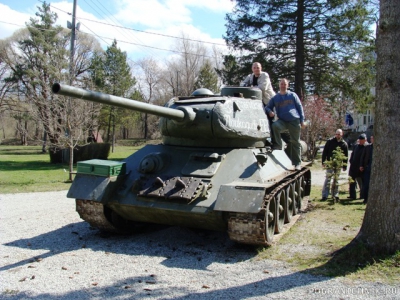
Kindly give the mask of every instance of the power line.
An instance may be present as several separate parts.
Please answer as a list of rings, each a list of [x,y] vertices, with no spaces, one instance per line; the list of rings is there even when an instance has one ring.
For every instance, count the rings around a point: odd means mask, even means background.
[[[120,40],[113,38],[106,37],[100,36],[92,31],[92,30],[85,25],[85,24],[81,23],[81,26],[85,26],[88,30],[92,32],[93,33],[84,33],[90,35],[97,37],[102,40],[102,41],[108,45],[110,44],[103,39],[114,40],[118,42],[141,46],[154,49],[168,52],[172,52],[182,54],[186,54],[204,57],[209,58],[214,58],[211,56],[204,55],[193,53],[191,53],[173,50],[169,49],[165,49],[151,46],[141,45],[136,43]],[[25,27],[34,28],[38,30],[45,31],[56,31],[52,29],[43,29],[27,25],[22,25],[1,21],[0,22],[1,23],[3,23],[13,25],[20,27]]]
[[[130,44],[135,45],[139,45],[145,47],[163,51],[178,53],[182,54],[186,54],[204,57],[211,58],[213,57],[211,56],[204,55],[193,53],[191,53],[173,50],[160,48],[151,46],[141,45],[136,43],[120,40],[118,40],[114,38],[112,38],[100,36],[94,33],[94,34],[87,33],[87,34],[92,35],[94,35],[100,38],[104,41],[103,39],[115,40],[118,42]],[[87,26],[81,23],[81,25],[86,26],[84,27],[88,28]],[[93,32],[93,31],[89,29],[89,30]]]
[[[94,3],[92,4],[94,5],[102,11],[105,18],[110,20],[113,24],[119,24],[119,22],[106,7],[97,0],[97,1],[101,6],[101,7],[100,7]],[[128,31],[129,38],[127,35],[125,35],[125,31],[120,31],[118,27],[117,29],[121,34],[129,39],[130,38],[129,37],[133,39],[139,42],[138,46],[142,48],[145,50],[144,46],[141,46],[145,44],[140,40],[140,39],[136,37],[129,31]],[[157,56],[156,53],[151,50],[150,50],[154,56]],[[86,0],[84,0],[86,3],[92,7]],[[107,14],[108,13],[111,17],[108,17]],[[104,10],[101,8],[102,6],[104,8]],[[91,2],[95,2],[92,0],[91,0]],[[100,12],[99,15],[101,15]],[[103,11],[105,10],[106,12]]]
[[[157,35],[166,37],[171,38],[185,40],[202,43],[206,44],[210,44],[228,47],[224,44],[209,42],[200,40],[190,39],[182,37],[178,37],[164,34],[149,32],[141,30],[131,28],[122,26],[109,24],[104,22],[93,20],[85,18],[80,18],[81,20],[85,20],[91,22],[97,23],[109,26],[117,27],[129,30],[140,32],[147,34]]]
[[[31,28],[42,31],[49,31],[47,32],[58,31],[54,29],[48,29],[40,28],[32,26],[27,25],[25,24],[26,25],[21,25],[13,23],[2,21],[0,19],[0,23],[2,23],[12,25],[23,28]],[[66,28],[61,27],[64,29]]]
[[[227,45],[218,43],[203,41],[202,40],[190,39],[182,37],[173,36],[159,33],[149,32],[142,30],[132,28],[119,25],[115,25],[104,22],[89,19],[85,18],[78,18],[81,20],[85,20],[91,22],[102,24],[107,26],[111,26],[125,29],[133,31],[142,32],[142,33],[155,35],[162,36],[170,38],[185,40],[202,43],[205,44],[212,44],[214,45],[227,47]],[[69,15],[71,15],[71,13],[65,11],[54,6],[50,6]],[[39,0],[37,0],[42,3],[44,2]]]
[[[82,22],[81,25],[85,27],[94,34],[86,33],[87,34],[98,37],[100,39],[107,45],[109,46],[110,44],[103,39],[103,38],[99,36],[84,24]]]

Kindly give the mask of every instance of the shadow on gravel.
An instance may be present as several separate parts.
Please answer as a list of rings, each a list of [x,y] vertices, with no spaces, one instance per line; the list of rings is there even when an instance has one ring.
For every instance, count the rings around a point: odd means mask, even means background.
[[[20,261],[16,263],[0,267],[0,271],[8,270],[45,259],[54,255],[86,248],[96,251],[103,251],[105,256],[111,253],[133,256],[146,255],[150,256],[165,257],[161,264],[169,268],[189,268],[186,263],[190,261],[190,269],[206,270],[207,266],[214,262],[225,263],[232,263],[253,258],[257,255],[256,247],[237,244],[231,241],[226,233],[178,227],[153,226],[141,233],[126,235],[115,235],[102,233],[96,229],[92,229],[86,222],[77,222],[32,238],[16,240],[5,244],[5,246],[36,250],[49,250],[46,253]],[[185,263],[179,258],[186,256]]]
[[[161,227],[142,233],[128,236],[110,235],[104,235],[96,230],[92,230],[86,222],[77,222],[43,234],[27,239],[21,239],[5,244],[5,246],[36,250],[48,250],[46,253],[1,267],[0,272],[18,267],[28,267],[33,263],[37,264],[49,257],[67,252],[75,251],[73,256],[79,256],[81,249],[103,252],[104,257],[115,254],[123,254],[139,258],[144,255],[164,258],[159,263],[172,270],[164,274],[151,274],[122,278],[105,286],[90,285],[85,288],[57,295],[57,299],[149,299],[227,299],[264,298],[270,294],[287,291],[293,288],[303,287],[306,293],[312,296],[316,291],[307,286],[314,283],[327,281],[328,277],[316,276],[303,272],[298,272],[282,275],[274,271],[273,267],[264,272],[262,267],[255,270],[251,268],[242,272],[259,272],[258,279],[245,284],[228,281],[224,285],[229,287],[223,287],[219,284],[214,284],[212,277],[195,276],[190,280],[203,290],[195,292],[189,287],[182,286],[180,282],[175,283],[167,278],[175,268],[200,270],[202,272],[213,272],[207,267],[214,263],[227,264],[227,268],[234,269],[234,264],[255,258],[257,254],[256,248],[249,246],[237,244],[229,240],[226,233],[177,227]],[[54,299],[55,295],[51,292],[33,296],[26,292],[15,290],[5,290],[0,297],[6,299]],[[79,278],[77,274],[77,278],[70,277],[71,283]],[[216,279],[222,276],[215,273]],[[101,262],[101,256],[96,258]]]
[[[172,299],[176,300],[185,299],[245,299],[249,298],[264,299],[270,294],[288,291],[288,290],[300,287],[304,287],[304,293],[313,298],[313,294],[321,297],[319,289],[308,287],[307,286],[315,283],[327,281],[330,278],[313,276],[299,272],[295,273],[274,277],[271,275],[265,274],[267,278],[262,279],[245,284],[235,286],[216,290],[207,290],[212,288],[212,283],[207,282],[209,286],[203,283],[197,278],[199,286],[203,286],[205,292],[194,292],[189,288],[180,287],[171,285],[167,287],[163,286],[159,286],[158,278],[156,275],[129,277],[104,287],[95,287],[71,292],[60,295],[57,295],[57,299],[65,300],[76,299],[103,299],[107,298],[120,299]],[[54,299],[54,294],[41,294],[35,297],[25,293],[18,293],[18,299],[38,299],[43,300],[50,299]],[[296,300],[300,297],[294,297]]]

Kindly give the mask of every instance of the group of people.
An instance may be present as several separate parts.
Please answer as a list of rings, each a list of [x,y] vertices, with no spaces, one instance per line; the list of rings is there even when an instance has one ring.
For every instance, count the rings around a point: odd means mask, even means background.
[[[366,204],[368,200],[368,196],[373,150],[373,145],[374,139],[372,135],[370,138],[370,143],[367,142],[367,136],[363,133],[358,138],[357,143],[351,153],[349,161],[349,177],[351,178],[349,186],[349,195],[347,198],[351,200],[357,199],[356,190],[356,185],[358,185],[360,192],[360,199],[364,199],[363,203]],[[336,203],[339,199],[339,195],[338,174],[334,173],[339,171],[326,162],[333,160],[333,152],[339,147],[343,155],[342,168],[345,172],[347,168],[348,150],[348,145],[343,139],[343,132],[341,129],[337,129],[334,137],[327,141],[324,147],[322,155],[322,164],[326,171],[326,176],[322,191],[322,201],[326,201],[331,191]],[[332,189],[331,188],[331,183],[333,180]]]
[[[265,112],[269,118],[271,126],[271,136],[272,150],[282,150],[283,146],[282,137],[286,133],[287,152],[296,170],[301,170],[301,151],[300,136],[301,128],[305,128],[305,122],[304,111],[300,100],[297,94],[288,90],[289,82],[286,78],[281,79],[279,83],[279,93],[276,94],[273,89],[270,78],[267,72],[262,71],[262,66],[258,61],[252,64],[252,74],[248,75],[240,86],[249,86],[259,88],[262,92],[262,100]],[[358,139],[358,144],[354,147],[349,160],[349,175],[351,179],[349,186],[349,199],[356,199],[356,185],[358,185],[360,192],[360,199],[364,199],[364,204],[367,204],[372,161],[373,147],[373,136],[370,137],[370,143],[366,142],[367,138],[365,134],[361,134]],[[335,150],[340,149],[343,155],[342,170],[346,171],[347,167],[348,153],[348,145],[343,139],[343,130],[337,129],[334,137],[328,140],[324,147],[322,155],[322,164],[326,171],[326,176],[322,192],[322,201],[326,201],[331,191],[336,203],[339,200],[338,169],[333,167],[329,161],[332,161]],[[332,190],[331,185],[332,180]]]
[[[301,170],[301,151],[300,136],[301,128],[305,127],[304,118],[304,111],[300,100],[297,94],[288,90],[289,84],[289,80],[285,78],[281,79],[279,83],[279,93],[275,94],[268,73],[262,71],[261,63],[255,62],[252,66],[253,73],[247,76],[241,85],[246,86],[258,87],[262,92],[262,100],[265,112],[271,121],[271,134],[272,150],[283,150],[283,144],[281,134],[284,132],[288,133],[287,148],[287,152],[296,170]]]

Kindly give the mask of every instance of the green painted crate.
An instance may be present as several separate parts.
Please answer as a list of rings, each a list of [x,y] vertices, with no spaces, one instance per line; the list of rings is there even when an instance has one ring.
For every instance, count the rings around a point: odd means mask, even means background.
[[[86,174],[100,176],[108,177],[112,176],[125,175],[126,173],[126,166],[125,162],[113,161],[108,160],[92,159],[93,160],[81,161],[77,163],[77,174]]]

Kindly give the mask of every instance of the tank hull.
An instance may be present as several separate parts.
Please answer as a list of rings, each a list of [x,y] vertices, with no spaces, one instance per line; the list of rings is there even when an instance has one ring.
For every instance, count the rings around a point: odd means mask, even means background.
[[[284,182],[295,181],[300,174],[304,174],[304,195],[309,194],[310,172],[305,168],[301,171],[294,171],[290,160],[283,151],[270,151],[266,148],[245,148],[241,149],[223,148],[197,148],[161,145],[147,145],[124,160],[126,167],[126,173],[113,177],[104,177],[78,173],[68,193],[68,197],[78,199],[80,206],[95,202],[99,208],[98,214],[104,213],[104,221],[92,220],[93,213],[86,213],[83,208],[77,209],[83,219],[102,230],[115,231],[124,230],[136,223],[153,223],[224,231],[238,223],[230,221],[239,215],[249,218],[263,219],[268,208],[271,195],[273,200],[275,191]],[[266,241],[258,242],[251,239],[247,241],[238,241],[252,244],[270,244]]]
[[[138,226],[152,223],[218,230],[226,230],[232,240],[242,243],[258,245],[271,245],[274,233],[280,233],[284,223],[288,223],[301,207],[302,198],[310,194],[311,172],[305,165],[299,170],[295,170],[285,151],[270,151],[270,122],[264,112],[260,89],[244,87],[223,87],[219,96],[200,89],[192,95],[172,98],[163,107],[56,83],[51,87],[54,94],[76,98],[148,113],[160,116],[160,131],[163,137],[163,145],[147,145],[121,162],[92,160],[78,163],[78,171],[67,196],[76,199],[77,210],[81,218],[100,230],[119,232],[129,232]]]

